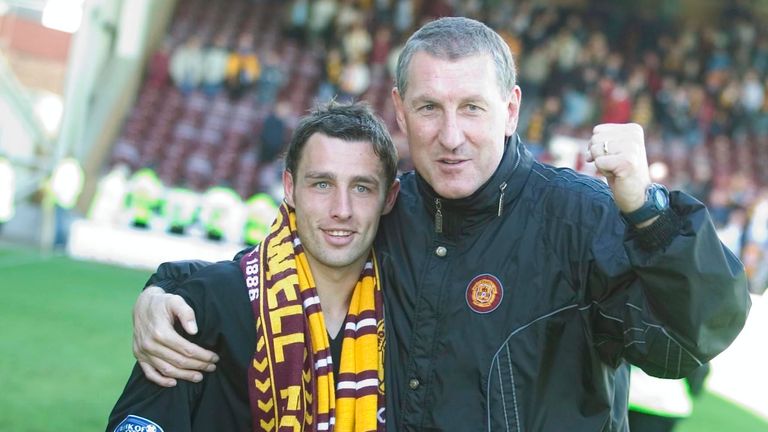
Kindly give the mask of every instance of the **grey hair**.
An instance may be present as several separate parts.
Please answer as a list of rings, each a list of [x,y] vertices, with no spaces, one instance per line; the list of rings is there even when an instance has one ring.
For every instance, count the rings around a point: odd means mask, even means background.
[[[475,55],[489,54],[494,61],[499,88],[503,95],[508,95],[516,84],[516,69],[514,60],[508,45],[499,34],[481,22],[463,17],[445,17],[425,24],[408,39],[399,57],[396,72],[396,85],[401,96],[405,94],[408,85],[407,74],[413,55],[419,51],[423,51],[440,59],[455,60]]]

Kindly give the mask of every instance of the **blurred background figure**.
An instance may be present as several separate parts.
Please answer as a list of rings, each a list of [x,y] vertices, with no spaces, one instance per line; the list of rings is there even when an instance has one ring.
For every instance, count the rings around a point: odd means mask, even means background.
[[[235,99],[239,98],[250,89],[259,78],[261,73],[261,66],[258,57],[253,49],[253,45],[250,34],[245,33],[240,36],[236,49],[229,56],[226,69],[226,84],[231,98]]]
[[[279,55],[271,48],[267,50],[262,63],[262,71],[258,80],[258,86],[257,101],[260,106],[268,107],[273,105],[277,100],[279,92],[285,83],[285,72],[282,67]]]
[[[290,108],[288,104],[284,102],[280,102],[271,110],[265,119],[260,136],[259,135],[260,143],[259,161],[266,164],[274,162],[281,154],[287,143],[288,135],[288,125],[290,112]]]
[[[202,87],[207,96],[212,97],[219,93],[223,87],[223,84],[226,77],[230,53],[228,48],[226,35],[218,35],[211,45],[203,49],[203,60]]]
[[[0,233],[2,233],[2,226],[13,217],[15,212],[14,208],[15,192],[16,187],[15,182],[15,176],[13,168],[9,161],[1,156],[0,158]]]
[[[173,41],[169,38],[165,38],[158,48],[153,53],[148,61],[147,74],[147,84],[156,87],[161,87],[167,84],[170,75],[169,75],[171,56],[173,49]]]
[[[175,49],[170,59],[170,74],[174,82],[183,94],[187,95],[198,88],[202,82],[203,74],[205,69],[203,48],[201,39],[197,36],[193,35],[180,46]]]

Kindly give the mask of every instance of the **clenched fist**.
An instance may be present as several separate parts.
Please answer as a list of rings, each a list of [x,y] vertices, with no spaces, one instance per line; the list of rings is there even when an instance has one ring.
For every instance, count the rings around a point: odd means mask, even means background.
[[[642,127],[638,124],[630,123],[628,124],[601,124],[594,127],[587,154],[587,162],[594,162],[599,172],[605,176],[613,193],[615,202],[622,213],[629,213],[641,207],[646,199],[646,190],[651,183]]]

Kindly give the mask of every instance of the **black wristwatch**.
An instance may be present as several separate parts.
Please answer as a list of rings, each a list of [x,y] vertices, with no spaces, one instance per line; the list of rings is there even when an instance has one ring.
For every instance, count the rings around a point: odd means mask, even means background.
[[[646,199],[644,204],[638,209],[629,213],[622,213],[622,216],[627,223],[632,226],[638,225],[656,216],[660,215],[669,208],[669,193],[665,186],[653,182],[646,190]]]

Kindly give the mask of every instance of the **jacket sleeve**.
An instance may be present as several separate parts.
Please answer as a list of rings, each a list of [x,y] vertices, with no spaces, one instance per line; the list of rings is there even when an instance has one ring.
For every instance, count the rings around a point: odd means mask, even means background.
[[[173,292],[186,280],[197,271],[212,264],[211,262],[199,260],[187,260],[183,261],[163,262],[150,277],[145,284],[145,288],[152,285],[157,286],[168,292]]]
[[[205,385],[205,380],[199,383],[194,383],[179,379],[176,386],[167,388],[156,385],[146,378],[141,368],[136,364],[124,389],[109,417],[107,432],[119,432],[137,430],[152,430],[147,425],[154,425],[158,430],[171,431],[192,431],[192,419]],[[194,309],[200,330],[197,335],[188,335],[184,332],[179,332],[190,340],[207,348],[212,347],[218,335],[219,327],[215,319],[217,315],[207,296],[208,291],[214,279],[204,276],[206,272],[197,273],[200,277],[190,277],[184,274],[184,280],[180,281],[182,273],[188,270],[199,270],[208,266],[198,267],[198,263],[185,262],[167,263],[160,266],[157,274],[172,273],[176,291]]]
[[[145,284],[145,288],[152,285],[157,286],[168,292],[173,292],[186,280],[192,275],[198,271],[212,264],[211,262],[200,260],[186,260],[162,263],[150,277]],[[253,248],[249,247],[242,250],[236,254],[233,260],[238,261],[244,255],[249,252]]]
[[[137,430],[152,430],[145,427],[153,424],[158,430],[173,431],[191,431],[194,405],[201,392],[202,384],[179,380],[175,387],[166,388],[157,385],[147,380],[140,367],[136,364],[122,394],[111,412],[106,430],[108,432],[119,432]]]
[[[591,256],[587,287],[593,341],[603,360],[615,367],[624,359],[642,368],[649,375],[665,378],[681,378],[721,352],[734,340],[744,325],[751,304],[743,265],[720,241],[705,206],[682,192],[673,192],[670,197],[671,208],[649,227],[638,230],[626,227],[615,206],[605,212],[591,243]]]

